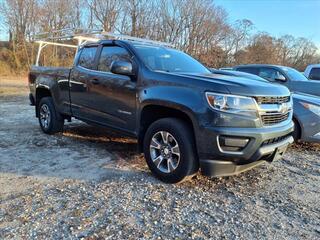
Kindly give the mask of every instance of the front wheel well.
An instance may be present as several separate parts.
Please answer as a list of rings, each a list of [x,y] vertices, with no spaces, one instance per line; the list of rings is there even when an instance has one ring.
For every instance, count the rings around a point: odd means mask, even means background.
[[[296,142],[298,140],[301,139],[302,135],[302,129],[299,121],[298,121],[296,117],[293,117],[294,127],[295,125],[294,129],[293,136],[295,139]]]
[[[194,129],[192,121],[190,117],[184,112],[173,108],[155,105],[151,105],[144,107],[141,112],[140,119],[140,128],[139,132],[138,141],[139,151],[142,152],[143,146],[143,140],[146,132],[150,125],[154,122],[160,119],[165,118],[175,118],[180,119],[187,123],[187,124],[190,128],[194,138]]]

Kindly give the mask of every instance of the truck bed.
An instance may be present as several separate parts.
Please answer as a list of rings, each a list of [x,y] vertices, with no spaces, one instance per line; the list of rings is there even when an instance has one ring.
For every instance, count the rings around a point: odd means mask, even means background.
[[[70,100],[69,83],[69,79],[70,73],[72,68],[58,67],[50,67],[36,66],[32,66],[29,75],[30,101],[36,103],[37,99],[36,92],[36,87],[43,86],[43,88],[49,88],[53,90],[56,89],[56,91],[52,91],[52,94],[55,94],[54,99],[57,101],[56,104],[57,107],[60,112],[66,114],[70,114]]]
[[[33,80],[33,84],[37,76],[41,75],[46,76],[44,75],[51,76],[62,78],[66,78],[68,79],[70,72],[72,68],[60,67],[55,67],[37,66],[32,66],[30,71],[30,75],[34,77],[33,78],[29,80]]]

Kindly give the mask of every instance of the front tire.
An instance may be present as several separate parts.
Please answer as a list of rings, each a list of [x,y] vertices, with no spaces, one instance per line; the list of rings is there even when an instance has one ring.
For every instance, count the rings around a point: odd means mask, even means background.
[[[174,118],[166,118],[155,121],[148,129],[144,138],[144,152],[147,163],[152,173],[160,180],[167,183],[176,183],[181,182],[187,179],[198,171],[199,167],[195,148],[194,137],[190,128],[184,121]]]
[[[294,130],[292,134],[293,137],[295,142],[298,142],[301,137],[301,128],[297,120],[294,119],[293,121],[294,123]]]
[[[63,131],[64,119],[55,109],[53,101],[51,97],[45,97],[41,99],[39,103],[38,108],[39,118],[38,116],[40,126],[43,132],[47,134],[52,134],[56,133],[61,132]]]

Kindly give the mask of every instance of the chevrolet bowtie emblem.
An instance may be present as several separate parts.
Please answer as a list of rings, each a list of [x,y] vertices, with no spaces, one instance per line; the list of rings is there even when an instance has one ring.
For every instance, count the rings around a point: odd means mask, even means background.
[[[282,103],[284,104],[279,104],[279,112],[283,113],[287,113],[288,112],[290,108],[288,104],[289,103]]]

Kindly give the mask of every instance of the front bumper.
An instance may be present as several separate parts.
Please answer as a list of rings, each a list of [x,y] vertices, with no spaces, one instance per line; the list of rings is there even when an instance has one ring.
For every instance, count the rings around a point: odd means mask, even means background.
[[[267,162],[271,162],[278,159],[282,157],[286,150],[289,144],[293,143],[293,136],[289,136],[281,141],[276,143],[260,147],[254,155],[252,159],[257,159],[257,161],[250,162],[245,164],[238,164],[234,162],[230,161],[212,160],[200,160],[200,164],[201,170],[204,175],[211,176],[217,176],[215,177],[224,176],[228,176],[238,174],[242,172],[246,171],[267,161]]]
[[[275,127],[253,128],[235,128],[207,127],[198,132],[197,137],[197,145],[200,162],[201,171],[206,175],[215,176],[224,176],[236,174],[242,172],[262,163],[266,161],[271,162],[284,153],[288,145],[292,143],[293,141],[291,134],[293,130],[293,122],[289,121],[287,124]],[[219,140],[221,136],[225,137],[229,137],[237,139],[242,138],[248,139],[248,142],[245,147],[238,151],[225,151],[221,148]]]

